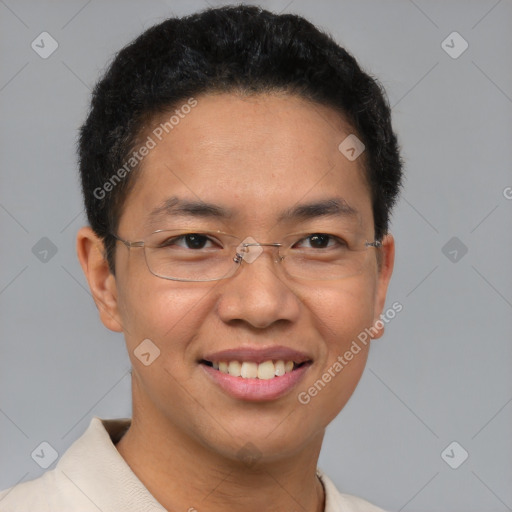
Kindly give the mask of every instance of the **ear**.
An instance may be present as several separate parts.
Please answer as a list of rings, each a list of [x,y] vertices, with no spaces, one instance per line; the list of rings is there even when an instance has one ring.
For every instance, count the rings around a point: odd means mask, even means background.
[[[104,246],[102,241],[94,232],[90,227],[83,227],[78,231],[76,247],[78,258],[89,285],[93,298],[98,309],[101,321],[109,329],[118,333],[123,331],[121,319],[118,309],[116,281],[114,275],[110,272],[106,258]]]
[[[384,333],[384,323],[379,319],[384,309],[388,287],[393,270],[395,253],[395,245],[393,236],[387,233],[382,240],[382,245],[379,249],[379,258],[377,282],[374,309],[375,312],[374,325],[371,329],[372,333],[372,339],[379,339]]]

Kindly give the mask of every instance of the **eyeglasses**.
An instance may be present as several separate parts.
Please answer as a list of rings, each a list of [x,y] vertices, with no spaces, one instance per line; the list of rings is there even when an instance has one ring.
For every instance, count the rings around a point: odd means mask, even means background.
[[[131,242],[112,234],[118,240],[129,248],[143,247],[147,267],[152,274],[160,278],[177,281],[204,282],[225,279],[234,275],[243,262],[252,263],[263,253],[263,247],[275,247],[274,262],[279,263],[288,276],[308,280],[332,280],[350,277],[361,273],[368,261],[369,248],[377,248],[382,246],[380,241],[349,242],[340,236],[324,233],[296,233],[287,235],[278,243],[260,243],[251,237],[242,240],[232,235],[220,231],[188,230],[157,230],[141,241]]]

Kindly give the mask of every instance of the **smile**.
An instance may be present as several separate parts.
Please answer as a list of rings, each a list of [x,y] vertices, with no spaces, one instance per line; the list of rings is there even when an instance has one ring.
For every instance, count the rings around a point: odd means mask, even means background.
[[[217,362],[203,361],[203,363],[224,374],[245,379],[252,379],[269,380],[280,377],[295,370],[305,363],[296,363],[291,360],[286,361],[282,360],[268,360],[258,364],[252,361],[245,361],[241,362],[236,360],[230,361],[219,361]]]
[[[233,398],[245,401],[270,401],[275,400],[289,393],[293,388],[297,386],[313,363],[311,356],[287,347],[276,346],[263,349],[259,347],[231,349],[204,355],[198,362],[205,373],[209,382],[222,391]]]

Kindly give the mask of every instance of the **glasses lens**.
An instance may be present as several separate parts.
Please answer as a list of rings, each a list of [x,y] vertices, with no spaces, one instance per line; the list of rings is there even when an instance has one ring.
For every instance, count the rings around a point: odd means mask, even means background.
[[[315,280],[332,280],[350,277],[362,273],[368,264],[373,253],[364,242],[352,243],[347,242],[340,238],[333,235],[321,233],[306,235],[298,240],[296,236],[288,239],[286,244],[287,250],[282,263],[287,273],[292,276],[304,279]]]
[[[153,274],[161,278],[188,281],[209,281],[221,279],[234,273],[238,265],[233,259],[238,240],[232,236],[213,232],[173,230],[154,233],[145,240],[145,254],[148,267]]]

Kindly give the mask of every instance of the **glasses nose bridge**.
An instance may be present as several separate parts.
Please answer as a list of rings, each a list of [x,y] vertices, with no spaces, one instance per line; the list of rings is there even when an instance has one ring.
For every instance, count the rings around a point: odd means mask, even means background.
[[[282,247],[283,244],[282,243],[272,242],[254,242],[250,243],[243,243],[243,245],[247,247],[252,246],[265,246]]]
[[[277,253],[278,257],[273,260],[278,263],[284,259],[280,252],[280,248],[284,245],[278,242],[258,242],[252,238],[248,238],[241,242],[237,248],[234,260],[237,264],[243,261],[247,263],[253,263],[263,252],[265,247],[274,247],[278,249]],[[254,251],[250,249],[254,247]]]

